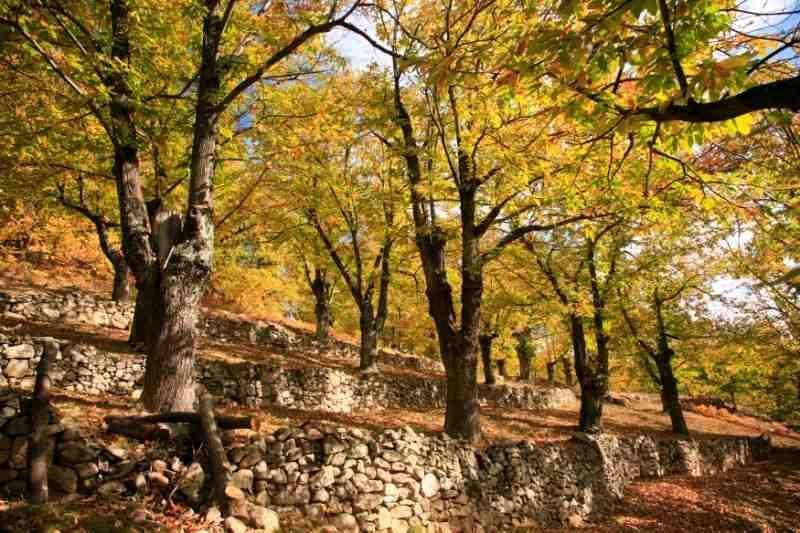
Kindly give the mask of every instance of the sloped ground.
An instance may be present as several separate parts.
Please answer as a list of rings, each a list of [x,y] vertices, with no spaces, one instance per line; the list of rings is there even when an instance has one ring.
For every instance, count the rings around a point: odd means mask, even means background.
[[[770,434],[781,450],[772,460],[707,478],[673,477],[634,483],[626,491],[625,497],[606,523],[589,525],[588,530],[605,531],[793,531],[800,527],[800,436],[778,424],[723,413],[686,413],[688,425],[696,438],[724,435],[749,435]],[[192,531],[202,529],[202,521],[187,509],[167,506],[167,511],[154,515],[143,506],[120,506],[108,501],[81,500],[44,509],[34,509],[24,506],[8,513],[8,503],[0,502],[0,531],[35,531],[34,524],[57,520],[62,531],[120,531],[158,528]],[[282,426],[300,424],[310,419],[326,419],[345,425],[374,429],[407,425],[424,432],[440,432],[444,416],[443,410],[416,411],[395,409],[359,411],[344,415],[312,411],[251,409],[230,405],[222,406],[228,413],[248,413],[260,419],[262,432],[271,432]],[[567,440],[574,434],[579,404],[575,403],[562,409],[531,411],[485,406],[483,410],[484,446],[495,442],[527,440],[538,442]],[[115,439],[103,431],[102,418],[109,414],[131,414],[140,408],[129,398],[99,397],[58,391],[54,402],[68,424],[81,428],[85,435],[108,440]],[[233,360],[272,360],[288,367],[307,366],[353,367],[352,361],[326,358],[316,353],[273,353],[252,346],[202,339],[200,356]],[[0,328],[13,327],[18,334],[47,335],[93,345],[108,351],[128,353],[125,333],[118,330],[82,326],[0,321]],[[658,436],[669,436],[669,420],[652,401],[637,400],[624,407],[608,404],[604,410],[607,431],[618,434],[646,433]],[[405,368],[384,367],[386,374],[415,372]]]

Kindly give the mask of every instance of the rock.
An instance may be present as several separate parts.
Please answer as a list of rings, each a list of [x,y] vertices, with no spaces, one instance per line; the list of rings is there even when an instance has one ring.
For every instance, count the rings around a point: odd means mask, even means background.
[[[125,449],[118,446],[112,446],[104,447],[103,452],[113,461],[122,461],[128,458],[128,453]]]
[[[225,488],[225,495],[234,500],[244,500],[246,497],[245,493],[238,487],[230,483],[228,483]]]
[[[13,346],[8,346],[5,350],[6,357],[9,359],[19,359],[26,360],[35,357],[35,349],[33,345],[25,343]],[[28,367],[27,362],[25,364],[27,369]],[[20,377],[18,376],[9,376],[10,377]]]
[[[399,519],[407,519],[413,517],[414,513],[411,507],[403,505],[394,507],[391,511],[392,518]]]
[[[222,514],[218,507],[210,507],[206,513],[205,518],[205,522],[212,524],[217,524],[222,522]]]
[[[125,493],[126,491],[125,485],[119,481],[112,480],[104,483],[97,488],[97,493],[104,497],[108,497]]]
[[[421,484],[421,490],[423,495],[427,498],[431,498],[439,492],[440,486],[439,482],[436,476],[428,472],[422,479]]]
[[[12,444],[9,462],[10,466],[20,469],[25,467],[27,463],[28,443],[28,438],[20,436],[15,438]]]
[[[264,480],[269,479],[269,469],[265,461],[262,460],[255,465],[253,469],[254,476],[256,480]]]
[[[88,462],[94,459],[97,455],[97,453],[87,447],[75,442],[70,442],[61,446],[59,450],[59,456],[62,461],[69,464],[75,464]]]
[[[74,468],[81,479],[91,478],[99,473],[99,468],[95,463],[91,462],[81,463],[74,466]]]
[[[355,511],[371,511],[379,506],[383,500],[383,496],[375,493],[368,493],[366,494],[359,494],[355,499],[353,503],[353,507]]]
[[[205,473],[202,467],[199,463],[195,462],[189,466],[181,479],[179,484],[181,492],[192,502],[199,502],[203,486],[205,482]]]
[[[3,430],[5,434],[12,437],[16,436],[27,435],[31,434],[31,424],[30,417],[26,416],[19,416],[10,420],[6,425]]]
[[[357,532],[359,528],[358,523],[356,519],[352,514],[346,513],[340,513],[334,517],[333,522],[333,526],[340,532],[344,533]]]
[[[146,477],[148,481],[151,486],[165,488],[170,485],[170,481],[168,477],[161,472],[153,471],[147,473]]]
[[[231,476],[230,483],[244,491],[252,492],[253,487],[254,475],[252,471],[248,469],[241,469],[236,472]]]
[[[30,368],[27,360],[18,359],[10,360],[4,371],[5,375],[9,378],[20,378],[24,377],[32,372]]]
[[[275,533],[280,531],[280,523],[278,514],[270,509],[257,505],[251,505],[248,510],[248,514],[250,519],[251,525],[260,530],[267,533]]]
[[[315,491],[311,501],[322,503],[326,503],[330,500],[330,496],[328,492],[324,488],[320,488]]]
[[[78,478],[77,474],[73,469],[51,464],[48,468],[48,483],[62,492],[67,493],[73,493],[77,492]]]
[[[333,485],[335,480],[335,471],[334,467],[330,466],[323,466],[321,470],[313,477],[311,478],[310,483],[314,486],[325,488],[329,487]]]
[[[247,533],[248,529],[244,522],[232,516],[225,519],[224,524],[226,532],[231,533]]]

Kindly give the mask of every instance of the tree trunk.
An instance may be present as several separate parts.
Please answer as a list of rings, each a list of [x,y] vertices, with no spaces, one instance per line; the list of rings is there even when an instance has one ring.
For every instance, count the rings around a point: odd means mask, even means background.
[[[481,435],[480,420],[480,412],[477,391],[477,374],[478,346],[466,342],[460,345],[460,349],[449,354],[450,363],[446,373],[447,377],[447,398],[445,418],[445,431],[449,436],[474,441]]]
[[[557,363],[557,359],[552,361],[548,361],[546,364],[547,378],[548,384],[553,385],[555,382],[555,368]]]
[[[206,283],[208,272],[200,271],[190,258],[173,257],[169,268],[162,278],[161,297],[163,304],[161,319],[161,329],[149,357],[147,358],[142,398],[145,408],[153,412],[188,411],[195,411],[196,398],[194,372],[196,339],[198,335],[197,325],[199,316],[200,302]]]
[[[315,340],[321,345],[327,345],[330,339],[330,329],[332,321],[331,312],[331,303],[330,299],[331,293],[331,285],[326,276],[320,268],[315,268],[315,275],[311,283],[311,289],[315,299],[315,315],[316,321]]]
[[[602,415],[605,396],[606,392],[602,386],[598,387],[594,380],[588,379],[583,381],[579,379],[581,386],[581,398],[580,407],[579,430],[586,433],[597,433],[602,431]]]
[[[573,368],[569,358],[570,357],[564,356],[560,358],[560,360],[565,380],[565,384],[570,387],[574,386],[574,377]]]
[[[496,362],[498,372],[502,378],[506,380],[509,378],[507,368],[506,361],[507,363],[506,359],[498,359]]]
[[[657,361],[661,384],[662,384],[662,401],[666,400],[668,409],[667,410],[670,416],[673,432],[677,434],[688,436],[689,432],[687,425],[684,418],[678,395],[677,381],[672,370],[671,359],[668,355],[661,354]]]
[[[374,318],[371,304],[367,301],[362,304],[360,312],[360,357],[359,368],[362,373],[367,374],[378,373],[379,369],[377,363],[377,346],[378,336],[377,325]]]
[[[670,400],[665,388],[660,381],[659,381],[661,405],[662,409],[662,413],[670,413]]]
[[[46,343],[44,351],[37,368],[35,384],[31,404],[31,422],[32,432],[28,457],[28,484],[29,496],[32,503],[39,504],[47,502],[49,497],[48,476],[48,466],[50,457],[54,450],[54,441],[49,431],[50,413],[50,398],[51,378],[50,373],[56,359],[58,348],[51,343]]]
[[[162,304],[160,292],[158,286],[148,282],[137,282],[137,291],[129,340],[129,344],[137,349],[148,352],[152,349],[161,327]]]
[[[124,260],[114,264],[114,277],[112,295],[112,300],[116,302],[122,302],[128,300],[130,296],[129,277],[129,270],[127,264]]]
[[[483,334],[479,336],[479,340],[485,383],[493,386],[496,382],[491,356],[493,336],[488,334]]]

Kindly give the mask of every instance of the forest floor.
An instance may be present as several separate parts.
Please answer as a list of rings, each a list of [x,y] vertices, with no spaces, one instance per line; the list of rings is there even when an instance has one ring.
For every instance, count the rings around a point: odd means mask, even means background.
[[[800,435],[780,424],[712,409],[701,412],[686,412],[687,422],[694,438],[709,438],[720,435],[770,435],[777,450],[769,460],[708,477],[673,476],[636,482],[627,488],[623,499],[603,523],[587,524],[588,531],[800,531]],[[62,531],[131,531],[156,529],[160,526],[170,530],[182,529],[189,531],[202,528],[202,522],[188,509],[177,508],[165,513],[153,514],[139,506],[124,506],[88,499],[40,508],[16,507],[10,512],[8,503],[0,501],[0,531],[23,531],[12,524],[34,524],[48,517],[59,517],[63,524]],[[345,425],[377,430],[408,425],[427,434],[442,431],[444,409],[417,411],[398,409],[372,409],[345,414],[281,409],[261,409],[225,405],[221,408],[229,414],[248,414],[258,418],[261,432],[270,433],[279,427],[300,424],[310,419],[325,419]],[[486,406],[482,408],[484,437],[481,446],[508,441],[554,442],[567,440],[575,434],[578,406],[576,402],[558,409],[533,411]],[[116,439],[104,431],[103,418],[111,414],[133,414],[140,409],[131,398],[105,396],[101,397],[56,390],[54,403],[66,425],[79,429],[87,437],[103,442]],[[129,353],[124,331],[73,324],[68,326],[44,322],[16,322],[0,319],[2,330],[13,328],[15,334],[46,335],[94,345],[99,349],[117,353]],[[252,346],[230,342],[223,344],[204,338],[201,342],[199,357],[274,361],[288,367],[321,365],[355,370],[353,361],[326,358],[316,353],[276,353]],[[645,433],[664,438],[669,437],[669,420],[647,396],[638,396],[626,406],[606,405],[604,418],[606,430],[615,434]],[[403,368],[383,367],[384,374],[419,372]]]

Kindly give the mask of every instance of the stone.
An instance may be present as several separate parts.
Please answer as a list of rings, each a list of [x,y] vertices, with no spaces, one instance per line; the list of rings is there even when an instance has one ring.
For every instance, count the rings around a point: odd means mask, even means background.
[[[35,349],[33,345],[25,343],[13,346],[9,346],[5,348],[5,354],[8,359],[24,359],[26,360],[35,357]],[[20,376],[12,376],[16,378]],[[26,367],[27,369],[27,362]]]
[[[386,530],[391,528],[392,522],[392,517],[390,511],[384,507],[380,507],[378,510],[378,514],[377,527],[380,530]]]
[[[202,467],[198,462],[193,462],[186,470],[181,478],[179,483],[180,491],[192,502],[199,502],[201,498],[201,493],[205,480],[205,473]]]
[[[262,506],[256,505],[251,505],[248,511],[251,525],[260,530],[266,533],[275,533],[280,531],[280,523],[278,514],[275,512]]]
[[[146,477],[150,485],[156,487],[165,488],[170,485],[170,481],[164,473],[156,471],[151,471],[146,474]]]
[[[393,518],[398,519],[407,519],[413,517],[414,513],[411,507],[403,505],[399,505],[391,509],[391,514]]]
[[[76,472],[70,468],[54,465],[50,465],[48,468],[48,483],[55,488],[62,492],[70,494],[77,492],[78,480],[78,476]]]
[[[244,491],[252,492],[253,487],[254,475],[252,470],[246,469],[241,469],[236,472],[231,476],[230,483]]]
[[[369,450],[366,444],[360,443],[353,447],[350,452],[350,457],[358,459],[359,458],[364,458],[369,456]]]
[[[426,498],[430,498],[437,494],[440,489],[440,485],[438,480],[436,476],[430,473],[429,473],[422,477],[421,484],[421,489],[422,493]]]
[[[325,488],[329,487],[333,485],[335,480],[335,468],[331,466],[323,466],[321,470],[313,477],[311,478],[310,483],[314,486]]]
[[[15,438],[12,444],[9,462],[10,466],[20,469],[25,467],[27,463],[28,445],[28,438],[20,436]]]
[[[330,496],[328,492],[323,488],[319,488],[313,493],[312,501],[321,503],[325,503],[330,500]]]
[[[217,524],[222,522],[222,514],[219,508],[215,507],[210,507],[206,513],[205,518],[205,522],[212,524]]]
[[[113,461],[122,461],[128,458],[128,452],[124,448],[117,446],[113,446],[104,447],[103,451],[105,455],[109,457]]]
[[[395,485],[391,483],[387,483],[384,488],[384,503],[392,503],[396,502],[399,498],[399,488]]]
[[[229,533],[247,533],[248,528],[247,528],[246,524],[236,517],[231,516],[226,518],[224,522],[225,531]]]
[[[256,480],[264,480],[269,479],[269,469],[265,461],[262,460],[255,465],[253,469],[254,476]]]
[[[353,506],[354,510],[359,511],[371,511],[379,506],[383,500],[383,496],[375,493],[367,493],[365,494],[360,494],[354,499]]]
[[[70,464],[75,464],[87,462],[92,460],[97,456],[96,452],[87,447],[75,442],[70,442],[61,446],[59,450],[59,457],[61,461]]]
[[[99,473],[99,468],[94,462],[90,462],[74,465],[74,468],[81,479],[91,478]]]
[[[97,488],[97,493],[104,497],[108,497],[125,493],[126,491],[125,485],[119,481],[113,480],[104,483]]]
[[[28,436],[31,432],[31,424],[30,417],[26,416],[19,416],[10,420],[6,425],[3,430],[6,435],[11,437],[24,435]]]
[[[333,526],[340,532],[344,533],[357,532],[359,528],[358,523],[356,519],[352,514],[346,513],[340,513],[334,517],[333,522]]]

